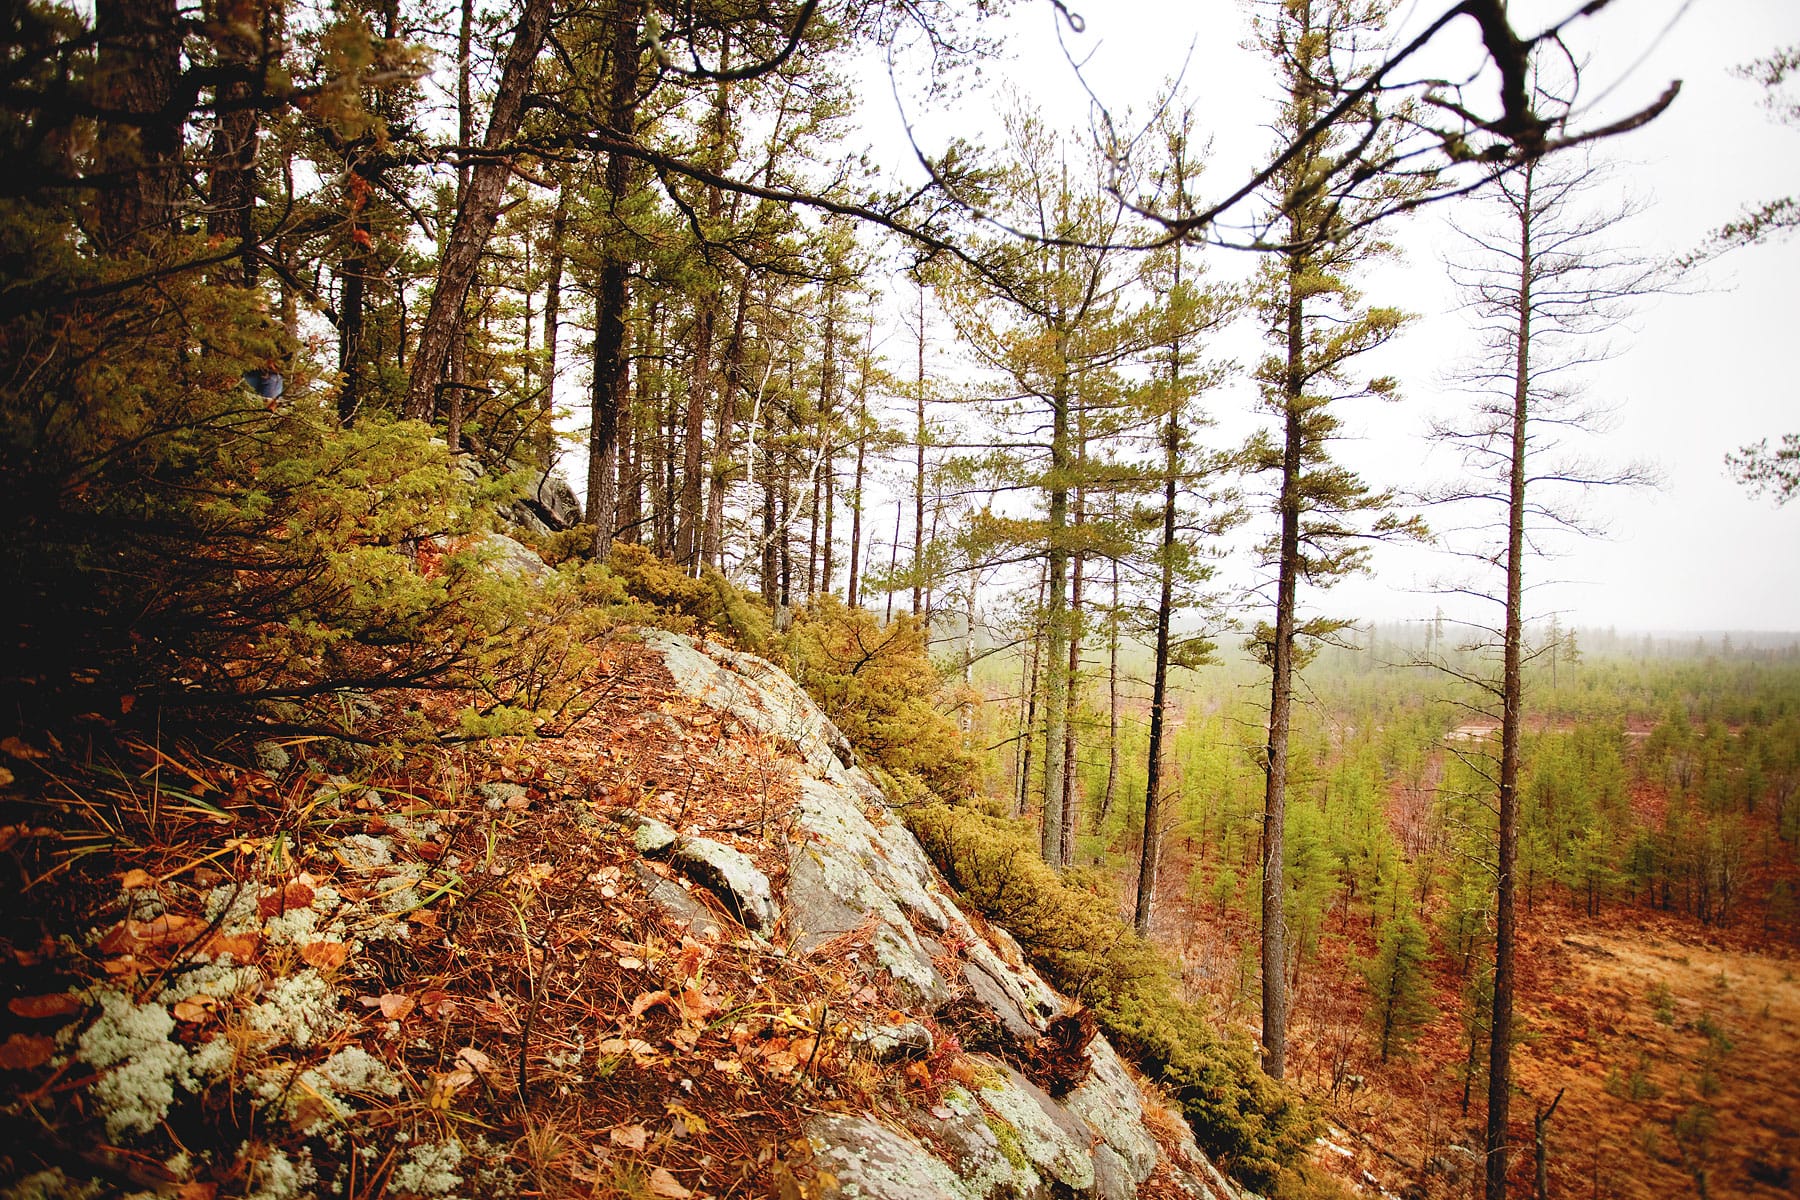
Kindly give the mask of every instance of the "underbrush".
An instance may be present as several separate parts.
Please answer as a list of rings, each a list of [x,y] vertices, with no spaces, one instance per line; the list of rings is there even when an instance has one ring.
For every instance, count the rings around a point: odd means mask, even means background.
[[[1254,1189],[1270,1190],[1318,1132],[1317,1120],[1296,1094],[1263,1072],[1248,1041],[1219,1037],[1201,1007],[1178,996],[1174,971],[1160,953],[1113,914],[1113,902],[1100,883],[1077,873],[1059,873],[1042,861],[1025,826],[964,807],[935,804],[909,809],[907,822],[962,899],[1008,930],[1054,987],[1091,1008],[1116,1046],[1173,1095],[1192,1126],[1198,1143],[1229,1172]]]

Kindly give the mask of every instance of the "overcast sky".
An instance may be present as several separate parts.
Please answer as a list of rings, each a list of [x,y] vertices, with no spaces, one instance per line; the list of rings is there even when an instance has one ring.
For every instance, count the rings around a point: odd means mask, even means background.
[[[1589,511],[1610,529],[1609,537],[1567,545],[1563,557],[1534,566],[1537,610],[1584,626],[1629,629],[1800,629],[1800,500],[1782,509],[1750,495],[1727,477],[1722,456],[1748,441],[1800,429],[1800,389],[1792,370],[1800,329],[1793,281],[1800,276],[1800,240],[1734,251],[1678,295],[1655,298],[1612,340],[1617,356],[1587,375],[1589,391],[1617,406],[1616,427],[1597,445],[1609,459],[1653,462],[1664,482],[1655,490],[1614,490],[1593,496]],[[1730,74],[1730,67],[1800,40],[1800,4],[1792,0],[1613,0],[1608,10],[1571,28],[1569,41],[1589,58],[1583,85],[1591,126],[1641,108],[1677,78],[1684,84],[1674,108],[1649,126],[1606,145],[1621,187],[1645,207],[1620,238],[1652,254],[1689,250],[1749,202],[1800,192],[1800,129],[1778,127],[1761,108],[1759,88]],[[1249,29],[1244,7],[1229,0],[1193,3],[1108,0],[1071,6],[1086,20],[1086,33],[1065,37],[1086,62],[1084,77],[1110,107],[1143,109],[1159,82],[1182,69],[1215,136],[1214,180],[1238,177],[1266,151],[1273,80],[1267,67],[1240,46]],[[1458,405],[1443,377],[1468,344],[1442,262],[1446,246],[1441,213],[1395,226],[1406,257],[1368,276],[1367,298],[1420,314],[1384,368],[1401,377],[1405,401],[1394,406],[1361,401],[1343,414],[1356,439],[1344,453],[1379,486],[1421,484],[1427,420]],[[1026,0],[1009,20],[1011,63],[999,70],[1066,124],[1085,119],[1079,89],[1056,44],[1054,8],[1041,0]],[[1374,578],[1341,584],[1324,605],[1338,615],[1389,620],[1426,616],[1439,601],[1425,590],[1450,567],[1423,550],[1382,551]],[[886,94],[865,97],[864,132],[885,156],[905,157]],[[1524,31],[1568,15],[1575,1],[1513,0],[1513,21]],[[924,140],[981,126],[978,100],[935,122],[923,119]],[[1450,0],[1415,0],[1401,8],[1402,23],[1415,28],[1437,16]],[[1443,69],[1473,45],[1466,32],[1446,43]]]

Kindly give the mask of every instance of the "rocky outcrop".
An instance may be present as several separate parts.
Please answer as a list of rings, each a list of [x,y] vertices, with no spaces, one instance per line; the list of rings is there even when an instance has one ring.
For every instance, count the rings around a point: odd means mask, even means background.
[[[911,833],[894,817],[882,789],[858,767],[846,739],[787,675],[761,658],[662,631],[647,631],[645,642],[661,656],[679,691],[792,751],[796,801],[785,883],[776,895],[765,876],[737,852],[643,817],[635,821],[634,839],[645,855],[664,856],[693,883],[711,890],[745,926],[804,956],[828,945],[875,987],[885,989],[916,1016],[853,1034],[876,1062],[896,1063],[931,1056],[935,1041],[923,1018],[930,1013],[952,1033],[959,1020],[994,1032],[990,1039],[1026,1051],[1069,1005],[1023,962],[1017,946],[964,915]],[[1181,1193],[1206,1200],[1240,1200],[1241,1195],[1201,1153],[1178,1118],[1153,1119],[1145,1093],[1103,1036],[1086,1043],[1084,1077],[1057,1099],[1002,1056],[975,1053],[966,1062],[967,1082],[952,1086],[932,1109],[883,1114],[834,1113],[813,1117],[805,1127],[816,1161],[836,1179],[836,1195],[874,1200],[984,1200],[1086,1196],[1128,1200],[1155,1174]],[[697,909],[683,890],[658,882]]]

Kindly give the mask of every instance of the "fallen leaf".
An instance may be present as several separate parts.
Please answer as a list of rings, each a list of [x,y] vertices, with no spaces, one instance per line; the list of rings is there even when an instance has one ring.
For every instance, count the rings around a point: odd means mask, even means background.
[[[949,1120],[955,1117],[955,1112],[951,1109],[942,1105],[935,1105],[930,1109],[931,1115],[941,1120]]]
[[[622,956],[618,958],[618,963],[621,968],[628,970],[637,970],[642,969],[645,964],[642,959],[630,956]]]
[[[651,1008],[659,1006],[667,1007],[672,1011],[676,1011],[676,1004],[667,990],[657,990],[640,994],[634,1001],[631,1008],[631,1014],[634,1018],[640,1017]]]
[[[74,996],[66,993],[55,993],[44,995],[15,997],[8,1001],[7,1007],[14,1015],[29,1019],[48,1019],[69,1015],[81,1010],[82,1002]]]
[[[177,1021],[191,1024],[206,1021],[218,1003],[215,998],[200,993],[190,998],[179,1001],[172,1006],[171,1013]]]
[[[454,1096],[474,1083],[477,1078],[473,1072],[465,1068],[459,1068],[444,1075],[434,1078],[428,1098],[428,1107],[437,1110],[446,1110],[452,1107]]]
[[[344,965],[350,953],[350,947],[347,943],[324,942],[313,942],[302,946],[299,951],[301,959],[309,965],[323,971],[336,969]]]
[[[715,1000],[691,985],[681,992],[678,1002],[681,1017],[685,1022],[698,1023],[724,1010]]]
[[[666,1200],[684,1200],[693,1194],[685,1187],[667,1170],[659,1167],[652,1170],[648,1183],[651,1193]]]
[[[648,1137],[648,1130],[641,1123],[616,1127],[609,1132],[608,1139],[611,1145],[634,1151],[640,1152],[645,1149]]]
[[[135,705],[137,697],[131,694],[125,694],[120,696],[119,701],[119,708],[121,715],[128,715],[132,710]]]
[[[0,1070],[32,1070],[48,1062],[55,1052],[55,1042],[49,1037],[40,1035],[14,1034],[0,1044]]]
[[[295,879],[280,890],[267,893],[260,898],[258,904],[259,916],[266,919],[286,912],[310,907],[314,899],[314,888],[301,879]]]
[[[389,993],[379,997],[378,1004],[383,1016],[391,1020],[402,1020],[413,1011],[416,1002],[413,998],[402,994]]]
[[[0,767],[0,787],[8,786],[14,782],[15,777],[12,771],[4,767]]]
[[[217,1184],[210,1182],[191,1181],[180,1185],[176,1193],[177,1200],[215,1200],[217,1193]]]
[[[456,1002],[440,989],[423,992],[418,999],[420,1009],[425,1015],[447,1017],[455,1011]]]
[[[179,943],[188,940],[204,925],[198,918],[177,914],[165,914],[147,921],[127,920],[111,929],[100,942],[102,952],[111,955]]]
[[[46,753],[28,745],[16,736],[10,736],[0,741],[0,751],[20,760],[42,759],[49,757]]]
[[[474,1047],[463,1047],[457,1052],[456,1059],[457,1064],[473,1071],[480,1075],[490,1075],[493,1071],[493,1064],[490,1056]]]
[[[679,1122],[686,1136],[702,1136],[709,1130],[706,1121],[679,1102],[671,1101],[665,1103],[665,1111]]]
[[[701,965],[708,952],[708,947],[691,939],[684,939],[683,947],[678,958],[678,965],[681,979],[685,981],[696,979]]]
[[[740,1075],[744,1069],[742,1063],[734,1059],[721,1059],[713,1061],[712,1066],[715,1071],[730,1076]]]
[[[247,963],[257,955],[261,946],[260,934],[250,933],[229,935],[217,934],[207,940],[202,947],[202,951],[215,957],[229,955],[239,963]]]
[[[156,879],[146,871],[140,868],[134,868],[124,873],[121,882],[121,888],[131,890],[154,887]]]

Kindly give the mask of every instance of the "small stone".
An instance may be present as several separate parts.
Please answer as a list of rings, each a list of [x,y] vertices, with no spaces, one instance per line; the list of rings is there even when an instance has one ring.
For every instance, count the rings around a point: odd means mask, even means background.
[[[491,811],[498,811],[507,807],[509,801],[522,800],[527,796],[527,789],[515,783],[499,781],[481,783],[476,790],[484,799],[485,807]]]

